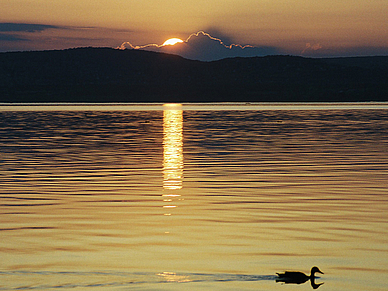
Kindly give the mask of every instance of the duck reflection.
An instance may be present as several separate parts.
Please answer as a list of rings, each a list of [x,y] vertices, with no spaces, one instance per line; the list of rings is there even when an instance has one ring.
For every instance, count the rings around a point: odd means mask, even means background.
[[[182,189],[183,167],[183,112],[180,104],[165,104],[164,107],[163,130],[163,184],[164,189],[171,190]]]
[[[310,276],[307,275],[301,272],[293,272],[287,271],[284,273],[277,273],[278,277],[277,279],[276,277],[276,282],[282,282],[286,284],[301,284],[310,281],[312,288],[315,289],[320,288],[318,287],[324,283],[315,284],[315,273],[318,273],[325,274],[321,271],[320,271],[318,267],[313,267],[311,270]]]

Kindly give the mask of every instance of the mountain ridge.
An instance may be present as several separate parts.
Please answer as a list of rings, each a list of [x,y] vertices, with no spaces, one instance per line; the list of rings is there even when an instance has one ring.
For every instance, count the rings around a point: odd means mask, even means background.
[[[75,49],[26,52],[14,52],[0,53],[0,102],[140,102],[332,102],[365,101],[388,101],[388,57],[380,56],[366,57],[322,58],[318,59],[281,55],[258,57],[238,57],[206,62],[186,59],[181,56],[157,52],[137,50],[120,50],[109,48],[73,48]]]

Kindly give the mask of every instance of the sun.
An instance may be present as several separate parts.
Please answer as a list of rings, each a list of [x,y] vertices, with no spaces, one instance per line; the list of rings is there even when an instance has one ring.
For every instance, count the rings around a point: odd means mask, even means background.
[[[182,40],[178,38],[171,38],[167,40],[161,45],[163,46],[170,45],[174,45],[178,43],[183,43],[183,40]]]

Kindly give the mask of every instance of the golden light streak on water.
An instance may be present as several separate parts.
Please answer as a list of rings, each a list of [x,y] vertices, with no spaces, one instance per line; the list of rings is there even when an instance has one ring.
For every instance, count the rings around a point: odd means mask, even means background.
[[[183,168],[183,112],[180,104],[166,104],[165,106],[163,122],[163,174],[164,177],[163,184],[164,189],[173,190],[177,190],[182,188]]]
[[[158,274],[157,275],[166,280],[166,281],[171,283],[172,282],[185,283],[193,281],[188,277],[190,276],[180,275],[179,275],[174,272],[163,272]]]

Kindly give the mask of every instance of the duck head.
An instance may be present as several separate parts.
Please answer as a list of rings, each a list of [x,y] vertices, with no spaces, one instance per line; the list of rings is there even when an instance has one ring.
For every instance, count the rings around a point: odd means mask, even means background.
[[[325,274],[321,271],[320,271],[318,267],[314,266],[311,270],[311,276],[309,277],[314,278],[315,274],[316,273]]]

